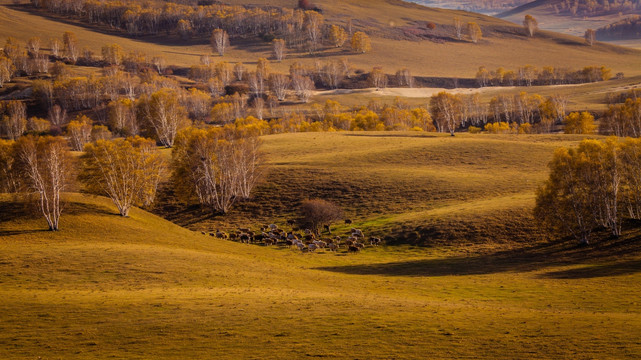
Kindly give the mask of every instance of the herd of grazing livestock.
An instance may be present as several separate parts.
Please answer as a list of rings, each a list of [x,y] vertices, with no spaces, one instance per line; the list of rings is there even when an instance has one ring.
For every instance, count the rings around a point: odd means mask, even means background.
[[[276,224],[271,224],[262,227],[258,233],[248,228],[239,228],[238,230],[229,232],[217,231],[209,233],[202,231],[201,234],[228,240],[235,241],[247,244],[256,244],[268,246],[279,246],[297,249],[304,253],[313,253],[318,250],[336,252],[344,249],[349,253],[357,253],[364,249],[367,242],[371,246],[377,246],[381,244],[381,239],[377,237],[370,237],[366,239],[363,233],[360,229],[352,228],[345,237],[331,236],[322,238],[312,230],[306,228],[303,232],[287,231],[280,229]],[[352,222],[345,221],[347,225]]]

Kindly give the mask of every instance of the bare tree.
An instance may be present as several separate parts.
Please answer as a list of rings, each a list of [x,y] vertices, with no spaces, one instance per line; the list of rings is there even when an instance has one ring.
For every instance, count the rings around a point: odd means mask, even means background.
[[[463,23],[459,17],[455,17],[453,21],[454,23],[455,33],[458,40],[462,40],[463,30]]]
[[[60,41],[56,38],[52,38],[50,41],[50,46],[52,55],[55,57],[59,57],[61,44],[60,45]]]
[[[290,80],[288,76],[284,74],[280,73],[272,73],[269,77],[269,84],[270,88],[279,101],[285,100],[286,95],[286,91],[290,84]]]
[[[24,136],[17,141],[15,154],[16,158],[16,164],[26,191],[37,195],[40,210],[46,220],[50,231],[57,231],[59,227],[59,222],[62,210],[61,203],[62,192],[68,187],[71,181],[71,165],[72,159],[67,147],[67,143],[65,139],[58,137],[42,137]]]
[[[277,61],[282,61],[285,49],[285,40],[281,39],[274,39],[272,43],[273,44],[273,48],[274,56]]]
[[[174,155],[172,179],[177,192],[183,198],[196,198],[200,204],[211,207],[215,212],[227,213],[237,198],[244,197],[248,198],[260,175],[261,161],[259,150],[259,143],[257,139],[239,139],[237,134],[230,134],[218,127],[206,130],[198,130],[194,129],[181,136],[174,150]]]
[[[243,81],[247,70],[243,63],[236,63],[234,67],[234,73],[236,77],[237,81]]]
[[[215,29],[212,34],[211,39],[211,46],[220,56],[224,56],[225,51],[229,44],[229,35],[225,30],[221,29]]]
[[[371,85],[377,89],[383,89],[387,87],[387,83],[388,81],[387,76],[383,71],[381,67],[374,67],[371,72],[369,76],[369,81]]]
[[[305,28],[307,33],[309,46],[309,52],[313,54],[318,48],[321,42],[322,34],[322,28],[324,21],[323,15],[315,11],[310,10],[305,12]]]
[[[445,92],[441,92],[436,95],[432,96],[430,100],[430,109],[436,125],[439,132],[444,132],[448,131],[453,136],[460,122],[460,112],[461,110],[460,105],[461,101],[459,97]]]
[[[6,108],[6,115],[2,117],[2,130],[6,137],[12,140],[19,138],[25,132],[27,123],[26,112],[26,106],[22,101],[12,100],[4,103],[5,104],[0,104],[0,115],[2,112],[2,108]]]
[[[302,202],[300,209],[301,218],[298,220],[301,227],[307,228],[318,234],[319,231],[322,226],[329,226],[334,222],[343,219],[342,210],[336,205],[328,201],[320,199],[313,199],[311,200],[307,200]]]
[[[596,31],[593,29],[587,29],[585,32],[584,37],[586,41],[587,44],[591,46],[595,43],[596,39]]]
[[[149,96],[142,96],[138,101],[138,112],[145,123],[149,125],[152,130],[156,135],[159,141],[166,147],[172,147],[176,136],[179,130],[189,125],[189,121],[186,116],[186,111],[179,103],[176,91],[164,88],[153,93]]]
[[[310,98],[315,87],[313,81],[309,77],[305,76],[297,75],[296,74],[292,76],[292,85],[297,96],[300,100],[306,103],[308,102]]]
[[[63,37],[64,51],[66,56],[73,62],[77,61],[79,53],[79,49],[76,37],[74,33],[69,31],[63,32]]]
[[[396,72],[397,81],[400,86],[407,86],[411,88],[414,86],[414,79],[411,75],[410,69],[404,68]]]
[[[31,37],[27,42],[27,49],[30,54],[35,57],[35,56],[39,55],[41,42],[39,37]]]

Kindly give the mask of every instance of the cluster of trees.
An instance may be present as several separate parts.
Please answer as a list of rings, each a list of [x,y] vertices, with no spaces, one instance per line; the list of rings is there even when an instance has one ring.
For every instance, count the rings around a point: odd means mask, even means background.
[[[62,207],[62,196],[78,179],[84,186],[84,191],[109,197],[116,206],[121,216],[128,216],[132,206],[149,206],[153,204],[159,184],[163,180],[167,165],[154,140],[138,137],[120,138],[113,140],[101,139],[85,144],[82,156],[78,159],[71,154],[68,141],[63,137],[27,135],[14,141],[0,140],[0,192],[27,194],[36,201],[51,230],[58,231]],[[242,131],[229,128],[211,128],[207,130],[189,128],[180,132],[179,142],[174,149],[171,166],[173,185],[186,200],[196,197],[199,203],[224,214],[236,200],[249,198],[263,171],[263,162],[260,150],[260,139],[248,127]]]
[[[246,126],[240,131],[235,127],[228,127],[222,128],[213,128],[203,129],[189,128],[181,133],[172,152],[172,179],[178,194],[186,201],[195,201],[204,206],[211,207],[215,212],[226,213],[236,201],[249,199],[252,191],[263,175],[262,158],[260,151],[260,140],[256,131],[251,131],[250,127]]]
[[[525,86],[548,85],[571,84],[604,81],[611,79],[611,69],[604,66],[587,66],[580,70],[574,70],[549,66],[544,67],[540,70],[531,65],[526,65],[515,70],[507,70],[501,67],[495,70],[488,70],[485,66],[481,66],[476,73],[476,80],[480,87],[491,86]]]
[[[451,94],[446,92],[442,92],[430,98],[430,111],[434,120],[434,125],[439,132],[449,132],[453,135],[456,130],[468,128],[474,132],[483,127],[489,132],[514,132],[519,133],[540,132],[544,133],[551,132],[555,124],[561,123],[565,117],[568,100],[566,96],[556,95],[545,98],[536,94],[532,95],[522,92],[514,96],[506,95],[500,95],[492,98],[488,104],[482,103],[478,94],[470,95]]]
[[[633,15],[607,25],[596,30],[595,34],[595,38],[602,40],[638,39],[641,38],[641,15]]]
[[[229,43],[229,38],[245,38],[249,36],[258,36],[269,41],[278,37],[290,47],[300,49],[304,48],[313,54],[323,46],[341,47],[349,36],[352,40],[351,45],[356,52],[366,52],[370,50],[369,38],[362,32],[353,32],[351,22],[344,28],[338,25],[327,24],[323,15],[314,7],[303,6],[296,9],[291,9],[273,6],[266,7],[225,5],[221,4],[190,5],[171,2],[151,1],[142,6],[136,3],[111,0],[98,2],[90,0],[65,0],[59,1],[31,0],[33,5],[61,15],[72,16],[87,22],[101,24],[121,29],[132,35],[157,35],[163,33],[175,33],[183,39],[188,39],[193,36],[210,37],[213,49],[222,56]]]
[[[641,5],[638,0],[564,0],[548,4],[558,14],[562,14],[576,16],[598,16],[621,13],[628,13],[638,11]]]
[[[478,43],[481,39],[483,35],[482,31],[480,27],[477,23],[473,22],[469,22],[464,26],[462,20],[458,17],[454,17],[453,22],[455,34],[456,39],[463,40],[463,34],[465,29],[469,40],[474,43]]]
[[[600,132],[620,136],[641,137],[641,91],[637,90],[633,90],[610,99],[612,103],[608,108],[600,122]]]
[[[592,232],[596,229],[603,228],[609,230],[613,236],[620,236],[624,219],[641,219],[641,140],[629,138],[622,141],[612,136],[605,141],[593,140],[583,140],[577,148],[561,148],[556,151],[550,164],[550,177],[537,192],[535,212],[536,218],[541,220],[544,226],[556,234],[573,236],[582,244],[588,244]]]

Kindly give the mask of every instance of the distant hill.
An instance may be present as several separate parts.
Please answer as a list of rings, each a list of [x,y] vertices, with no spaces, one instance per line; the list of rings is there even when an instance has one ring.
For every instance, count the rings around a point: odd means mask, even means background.
[[[468,0],[405,0],[407,1],[431,7],[462,10],[487,14],[495,14],[503,12],[510,9],[516,8],[529,2],[531,0],[482,0],[478,1]]]
[[[406,66],[414,76],[429,76],[467,78],[474,77],[480,66],[514,68],[528,64],[538,67],[549,66],[562,66],[575,69],[593,65],[607,65],[615,71],[633,75],[641,72],[637,65],[639,53],[625,48],[602,45],[587,47],[582,38],[541,31],[534,39],[526,37],[519,24],[479,14],[453,10],[429,8],[399,0],[357,0],[351,1],[328,0],[316,2],[328,22],[345,26],[349,20],[353,20],[354,30],[366,31],[372,38],[372,52],[365,54],[355,54],[346,46],[338,49],[327,48],[315,57],[305,51],[289,50],[282,62],[271,65],[274,70],[288,71],[291,64],[296,61],[311,65],[318,59],[322,61],[345,58],[355,70],[369,71],[376,66],[382,66],[386,72],[393,73]],[[151,56],[164,55],[173,65],[188,66],[200,63],[199,56],[212,53],[206,38],[195,38],[185,41],[175,36],[164,35],[134,37],[112,27],[88,23],[84,19],[53,15],[27,4],[14,5],[8,0],[1,0],[0,8],[0,34],[15,37],[24,44],[31,36],[38,36],[42,39],[61,38],[64,31],[75,32],[81,47],[86,47],[99,54],[103,45],[116,42],[127,51],[141,51]],[[223,59],[229,62],[253,62],[260,57],[272,58],[272,44],[262,39],[232,39],[230,48]],[[477,45],[470,42],[465,34],[462,40],[456,39],[453,21],[456,16],[464,23],[477,22],[482,29],[483,37]],[[261,0],[231,0],[227,3],[238,5],[265,5]],[[297,1],[278,0],[269,3],[274,6],[296,7]]]
[[[618,40],[641,39],[641,16],[637,15],[633,16],[630,16],[598,29],[597,32],[597,40],[607,41],[610,40]]]
[[[578,36],[582,36],[587,29],[595,29],[606,26],[632,14],[641,14],[641,0],[628,1],[614,0],[597,1],[581,0],[574,1],[554,0],[536,0],[497,15],[497,17],[520,24],[526,14],[532,15],[538,20],[540,28],[544,29]]]

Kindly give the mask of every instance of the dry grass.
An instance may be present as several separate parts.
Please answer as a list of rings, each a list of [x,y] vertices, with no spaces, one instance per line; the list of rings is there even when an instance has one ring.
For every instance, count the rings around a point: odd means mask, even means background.
[[[428,244],[443,243],[505,243],[538,239],[544,236],[536,228],[531,215],[534,191],[548,175],[546,166],[556,147],[577,144],[581,136],[472,135],[459,133],[456,137],[428,133],[366,132],[360,133],[343,132],[339,133],[309,133],[272,135],[264,138],[270,173],[264,183],[257,188],[254,200],[238,204],[227,216],[213,216],[210,210],[184,206],[168,198],[161,200],[162,205],[156,211],[172,221],[195,230],[233,229],[238,226],[255,226],[271,223],[284,224],[286,219],[295,218],[298,205],[306,198],[322,198],[335,202],[345,210],[345,216],[355,221],[353,225],[380,236],[389,236],[391,241]],[[338,225],[335,230],[340,234],[350,228]]]
[[[206,358],[229,359],[249,358],[272,359],[313,357],[386,359],[437,358],[570,358],[631,359],[641,357],[641,309],[637,300],[641,295],[641,261],[635,236],[600,244],[591,249],[576,249],[564,244],[543,244],[526,250],[469,247],[422,249],[403,247],[369,249],[358,255],[321,253],[304,255],[294,250],[242,245],[193,233],[135,208],[130,219],[119,218],[107,199],[73,196],[64,216],[60,233],[45,232],[43,221],[24,214],[21,207],[6,197],[0,198],[0,315],[0,357],[7,359],[93,359]]]
[[[407,67],[417,76],[473,77],[479,66],[514,68],[528,64],[540,67],[549,65],[576,68],[598,64],[608,65],[615,71],[633,75],[641,74],[638,51],[603,44],[592,47],[586,46],[580,38],[546,32],[534,39],[524,37],[518,27],[505,21],[477,14],[440,9],[430,9],[399,1],[353,1],[347,2],[333,0],[323,2],[326,17],[335,22],[345,22],[350,18],[357,19],[356,26],[373,32],[373,52],[357,56],[346,50],[329,50],[318,57],[322,60],[346,57],[355,68],[368,71],[373,67],[382,65],[389,74],[403,67]],[[132,39],[115,35],[121,34],[108,30],[94,30],[75,22],[55,17],[44,17],[27,6],[8,6],[9,0],[3,0],[0,9],[0,34],[14,36],[24,42],[31,36],[40,36],[45,42],[52,37],[61,37],[64,31],[74,31],[82,47],[86,46],[98,53],[103,45],[117,42],[127,51],[136,50],[146,52],[149,56],[164,55],[173,65],[188,66],[199,63],[199,56],[212,52],[204,40],[185,42],[168,37]],[[417,21],[430,21],[445,27],[451,27],[453,16],[460,16],[464,22],[476,21],[483,27],[487,38],[477,45],[466,42],[449,42],[442,44],[426,41],[399,41],[395,35],[395,28]],[[271,58],[271,46],[267,43],[233,43],[225,57],[224,61],[253,64],[260,57]],[[317,59],[305,53],[290,53],[283,62],[272,64],[272,68],[279,71],[287,71],[291,63],[298,61],[311,65]],[[257,1],[233,1],[233,3],[254,3]],[[291,1],[283,1],[281,5],[291,6]]]

